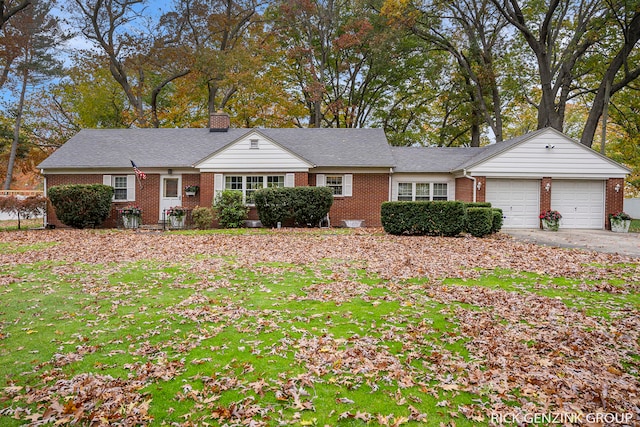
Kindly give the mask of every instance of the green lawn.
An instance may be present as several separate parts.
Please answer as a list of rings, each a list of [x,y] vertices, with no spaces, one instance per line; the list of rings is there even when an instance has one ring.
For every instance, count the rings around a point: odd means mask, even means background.
[[[395,238],[379,232],[311,231],[269,232],[264,230],[227,233],[142,233],[91,231],[41,231],[0,233],[0,425],[9,426],[48,421],[50,425],[94,425],[124,422],[128,425],[279,425],[489,425],[492,415],[509,413],[597,411],[601,403],[594,397],[606,387],[607,412],[628,413],[637,390],[640,359],[638,336],[638,267],[632,260],[517,244],[507,239]],[[433,270],[435,252],[451,262]],[[468,258],[446,254],[455,248],[469,252]],[[396,257],[396,270],[386,261]],[[549,263],[564,265],[544,270]],[[478,257],[478,264],[464,262]]]

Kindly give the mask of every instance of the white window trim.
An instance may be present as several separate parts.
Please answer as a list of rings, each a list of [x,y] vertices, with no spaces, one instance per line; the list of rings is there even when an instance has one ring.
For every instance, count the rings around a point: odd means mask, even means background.
[[[130,175],[122,174],[117,175],[103,175],[103,184],[113,187],[115,191],[115,177],[121,177],[126,176],[127,182],[127,195],[126,199],[115,199],[115,192],[112,198],[112,202],[135,202],[136,198],[136,178],[135,174]]]
[[[429,201],[434,201],[434,184],[441,184],[446,185],[447,191],[445,196],[447,201],[449,200],[449,182],[426,182],[406,181],[396,182],[396,191],[395,200],[399,202],[400,194],[400,184],[411,184],[412,190],[411,201],[416,201],[417,191],[416,193],[417,184],[429,184]],[[441,195],[437,197],[442,197]]]
[[[352,197],[353,193],[353,174],[316,174],[316,186],[321,187],[327,187],[326,180],[327,176],[342,176],[342,194],[335,194],[334,197]]]
[[[241,191],[243,195],[243,203],[247,204],[249,206],[254,206],[254,203],[246,203],[247,177],[262,177],[263,188],[268,188],[268,177],[273,176],[284,176],[284,187],[295,187],[295,173],[272,173],[254,174],[228,173],[226,174],[214,174],[214,192],[216,197],[218,193],[226,190],[226,178],[231,176],[242,177],[242,190],[232,190],[235,191]]]

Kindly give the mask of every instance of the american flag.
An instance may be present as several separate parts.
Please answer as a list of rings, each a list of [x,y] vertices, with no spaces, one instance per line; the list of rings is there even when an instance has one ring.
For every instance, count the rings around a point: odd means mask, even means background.
[[[139,169],[135,163],[131,160],[131,163],[135,173],[138,178],[143,180],[146,179],[146,174]]]

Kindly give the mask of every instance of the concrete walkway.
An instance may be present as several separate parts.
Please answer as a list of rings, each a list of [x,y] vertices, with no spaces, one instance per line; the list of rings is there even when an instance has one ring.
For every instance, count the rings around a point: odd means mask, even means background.
[[[516,240],[550,246],[569,248],[578,248],[595,251],[609,253],[616,253],[633,257],[640,257],[640,233],[615,233],[610,231],[600,230],[561,229],[557,232],[538,230],[540,229],[503,229],[502,232],[511,236]]]

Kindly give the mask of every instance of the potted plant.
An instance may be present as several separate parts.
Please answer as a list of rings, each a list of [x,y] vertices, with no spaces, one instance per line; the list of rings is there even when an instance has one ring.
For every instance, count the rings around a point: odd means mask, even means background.
[[[543,225],[543,229],[553,231],[558,231],[559,227],[559,223],[562,216],[558,211],[552,210],[548,210],[541,213],[540,216]]]
[[[169,218],[172,228],[183,228],[186,214],[186,208],[181,206],[176,206],[174,207],[170,207],[166,212]]]
[[[631,222],[631,217],[626,212],[621,211],[614,214],[609,214],[609,218],[611,226],[611,231],[616,232],[620,232],[627,233]]]
[[[184,189],[186,195],[189,196],[195,196],[197,193],[199,189],[199,186],[195,185],[186,185]]]
[[[136,205],[129,205],[119,210],[123,223],[124,227],[127,228],[134,229],[139,227],[142,213],[142,209]]]

